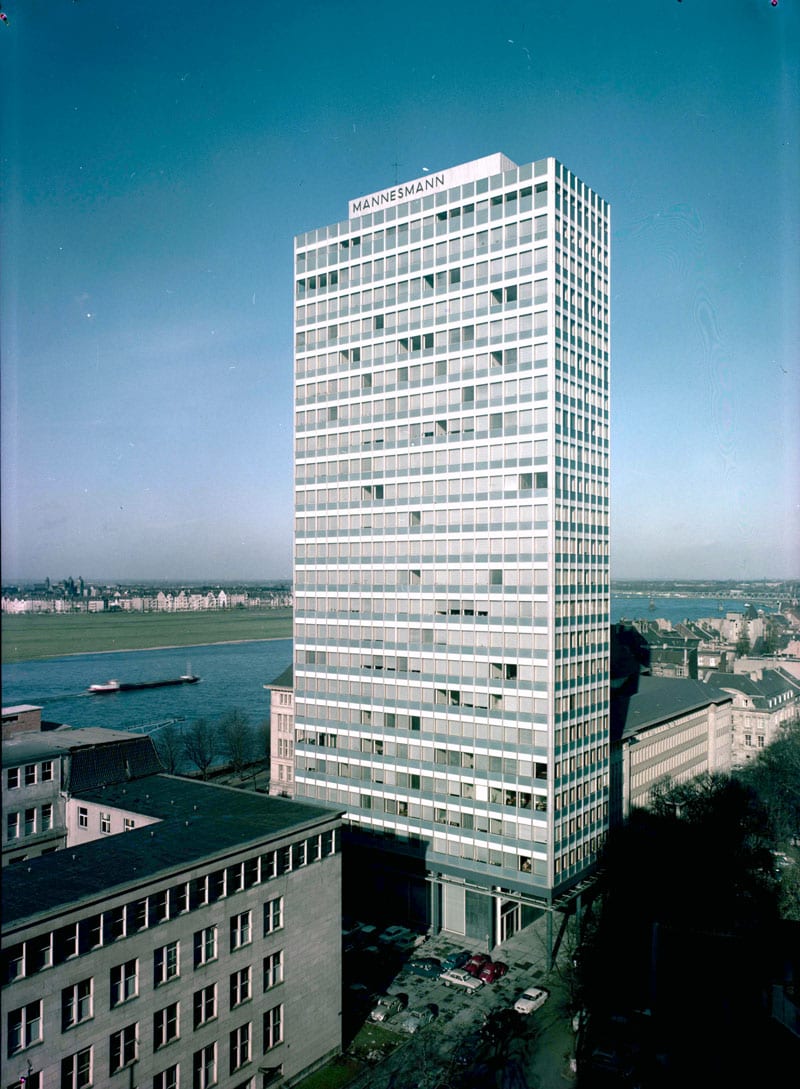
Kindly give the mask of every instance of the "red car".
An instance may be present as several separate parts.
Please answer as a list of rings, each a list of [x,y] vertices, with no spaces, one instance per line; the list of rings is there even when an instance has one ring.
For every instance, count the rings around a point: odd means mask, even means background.
[[[491,958],[486,954],[478,953],[474,953],[463,967],[468,973],[478,979],[481,971],[485,964],[491,963]]]
[[[484,964],[479,973],[479,978],[486,984],[492,983],[501,978],[508,972],[508,965],[501,961],[492,962],[491,960]]]

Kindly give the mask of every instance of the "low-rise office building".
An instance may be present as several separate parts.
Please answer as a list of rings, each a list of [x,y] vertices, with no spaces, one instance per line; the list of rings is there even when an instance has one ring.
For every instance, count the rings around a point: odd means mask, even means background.
[[[6,1037],[2,1052],[2,1086],[25,1084],[26,1089],[87,1089],[91,1086],[149,1089],[206,1089],[218,1085],[238,1089],[289,1085],[341,1049],[341,899],[340,812],[316,806],[158,774],[74,792],[65,800],[68,849],[7,869],[2,888],[2,1006]]]
[[[612,824],[619,824],[627,818],[631,809],[648,807],[654,785],[666,779],[679,784],[706,772],[728,772],[731,766],[732,695],[693,679],[641,676],[632,678],[628,686],[615,692],[612,701],[612,775],[611,780]]]

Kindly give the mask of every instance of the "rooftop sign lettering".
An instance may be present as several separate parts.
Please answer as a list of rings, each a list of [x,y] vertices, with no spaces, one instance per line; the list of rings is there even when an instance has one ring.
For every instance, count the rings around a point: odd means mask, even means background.
[[[391,188],[350,202],[350,217],[390,205],[409,198],[425,194],[444,187],[445,183],[445,173],[438,173],[415,181],[395,186]]]

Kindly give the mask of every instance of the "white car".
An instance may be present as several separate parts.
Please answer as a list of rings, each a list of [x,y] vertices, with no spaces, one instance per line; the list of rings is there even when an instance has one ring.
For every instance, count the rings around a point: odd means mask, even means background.
[[[447,987],[458,987],[471,993],[478,991],[484,985],[483,981],[473,976],[468,972],[463,969],[456,968],[447,970],[441,973],[439,979]]]
[[[541,987],[531,986],[524,991],[514,1003],[514,1010],[521,1014],[529,1014],[540,1008],[549,998],[549,991]]]

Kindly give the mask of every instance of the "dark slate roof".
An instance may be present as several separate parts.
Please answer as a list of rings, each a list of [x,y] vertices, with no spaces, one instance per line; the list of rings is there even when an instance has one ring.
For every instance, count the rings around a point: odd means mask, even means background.
[[[163,771],[163,766],[157,754],[151,736],[129,736],[113,744],[93,745],[76,749],[72,754],[69,770],[69,778],[64,788],[73,794],[83,790],[152,775]]]
[[[625,691],[612,695],[611,714],[611,728],[612,740],[625,739],[643,730],[708,706],[732,701],[732,697],[714,686],[689,678],[674,678],[643,676],[638,678],[638,689],[634,692]]]
[[[67,728],[43,732],[22,732],[2,741],[3,766],[7,767],[29,761],[60,757],[67,753],[71,753],[83,746],[112,746],[120,743],[129,744],[133,740],[142,740],[142,735],[133,735],[129,732],[99,727],[88,727],[84,728]]]
[[[139,780],[81,793],[79,799],[156,818],[159,822],[4,868],[2,888],[2,919],[4,928],[42,913],[49,913],[82,900],[101,899],[132,884],[169,875],[251,844],[261,843],[341,815],[341,810],[160,774]]]
[[[293,665],[289,665],[286,669],[264,687],[269,688],[275,687],[293,688]]]
[[[721,688],[733,689],[752,698],[756,707],[768,708],[771,701],[788,693],[794,697],[800,696],[800,683],[783,670],[764,669],[760,679],[756,679],[747,674],[715,672],[709,675],[708,681]]]

